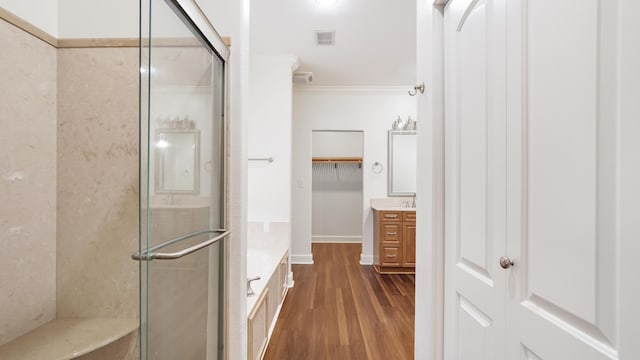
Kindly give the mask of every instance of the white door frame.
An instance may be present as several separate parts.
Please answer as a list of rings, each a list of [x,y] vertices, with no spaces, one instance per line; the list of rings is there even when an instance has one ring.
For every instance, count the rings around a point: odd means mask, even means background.
[[[619,45],[621,49],[619,67],[621,78],[619,86],[620,95],[619,136],[620,145],[619,182],[620,199],[619,208],[619,240],[620,282],[631,285],[619,289],[619,309],[625,316],[620,319],[620,327],[625,330],[620,338],[620,358],[626,360],[640,357],[640,343],[637,338],[640,321],[640,283],[637,279],[639,273],[637,260],[640,253],[640,179],[640,146],[638,142],[640,138],[640,69],[640,46],[636,38],[640,31],[640,24],[637,20],[637,16],[640,12],[640,2],[636,0],[620,0],[620,28],[622,32]]]
[[[426,91],[418,97],[418,118],[421,122],[418,127],[417,208],[417,234],[416,251],[418,260],[416,264],[415,313],[415,359],[426,359],[430,360],[443,359],[444,287],[444,45],[443,10],[448,0],[416,0],[417,18],[417,84],[424,82]]]

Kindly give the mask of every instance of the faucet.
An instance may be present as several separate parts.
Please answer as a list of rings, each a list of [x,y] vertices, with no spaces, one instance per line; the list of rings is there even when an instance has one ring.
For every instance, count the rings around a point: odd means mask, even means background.
[[[417,194],[413,193],[412,198],[412,203],[411,207],[414,208],[416,207],[416,195]]]
[[[247,278],[247,296],[251,296],[255,295],[255,293],[253,289],[251,287],[251,282],[262,279],[261,278],[261,276],[257,276],[252,278]]]

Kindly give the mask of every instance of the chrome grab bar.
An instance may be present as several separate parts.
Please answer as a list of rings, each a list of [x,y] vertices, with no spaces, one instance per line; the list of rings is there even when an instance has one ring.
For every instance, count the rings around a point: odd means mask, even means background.
[[[137,260],[150,261],[155,259],[162,260],[168,260],[177,259],[209,246],[228,236],[230,231],[222,229],[207,229],[188,234],[169,240],[144,250],[136,252],[132,254],[132,259]],[[203,242],[177,252],[169,253],[155,252],[155,251],[189,238],[208,233],[221,233],[221,234]]]

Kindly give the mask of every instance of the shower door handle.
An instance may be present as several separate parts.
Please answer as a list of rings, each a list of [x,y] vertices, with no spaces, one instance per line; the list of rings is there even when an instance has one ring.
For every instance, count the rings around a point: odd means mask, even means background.
[[[187,255],[214,244],[229,235],[230,231],[223,229],[208,229],[195,232],[178,237],[164,242],[149,248],[136,252],[132,254],[132,259],[136,260],[149,261],[156,259],[159,260],[169,260],[178,259]],[[168,246],[193,237],[210,233],[220,233],[219,235],[197,244],[179,251],[170,253],[156,252],[156,251]]]

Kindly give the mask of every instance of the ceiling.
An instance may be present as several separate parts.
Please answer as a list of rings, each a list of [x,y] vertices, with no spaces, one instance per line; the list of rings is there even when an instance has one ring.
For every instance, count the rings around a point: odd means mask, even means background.
[[[298,72],[313,72],[313,86],[413,86],[416,78],[416,0],[338,0],[337,4],[330,6],[318,5],[315,0],[251,0],[251,36],[250,43],[252,56],[297,55],[300,61]],[[319,31],[335,31],[335,45],[316,46],[314,32]]]

